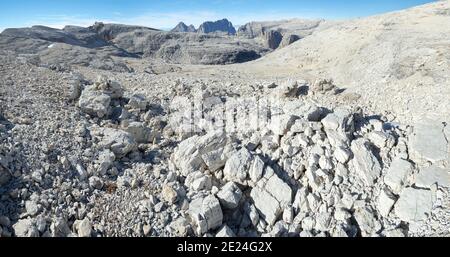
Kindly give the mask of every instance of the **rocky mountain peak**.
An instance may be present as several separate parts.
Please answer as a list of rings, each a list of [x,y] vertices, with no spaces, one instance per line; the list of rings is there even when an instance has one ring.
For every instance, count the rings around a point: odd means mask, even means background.
[[[225,32],[229,34],[230,35],[234,35],[236,34],[236,30],[231,22],[226,19],[222,19],[214,22],[208,21],[201,24],[198,30],[199,33],[204,33],[221,32]]]
[[[176,27],[171,30],[171,32],[195,32],[197,31],[195,27],[192,24],[188,26],[183,22],[180,22]]]

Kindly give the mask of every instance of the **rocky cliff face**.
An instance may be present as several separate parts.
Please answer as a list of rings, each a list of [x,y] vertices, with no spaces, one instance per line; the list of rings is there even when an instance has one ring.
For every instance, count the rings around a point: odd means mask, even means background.
[[[226,19],[224,19],[213,22],[208,21],[201,24],[198,30],[199,33],[204,33],[221,32],[225,32],[229,34],[230,35],[235,35],[236,31],[232,23]]]
[[[284,47],[304,37],[311,35],[315,31],[321,28],[324,23],[324,20],[314,20],[294,19],[289,20],[272,21],[262,22],[251,22],[244,25],[239,28],[237,34],[238,36],[248,38],[258,38],[262,39],[265,46],[274,49]]]

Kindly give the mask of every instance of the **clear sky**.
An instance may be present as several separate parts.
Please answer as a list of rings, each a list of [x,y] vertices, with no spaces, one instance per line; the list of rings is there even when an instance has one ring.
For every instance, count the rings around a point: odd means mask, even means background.
[[[197,26],[204,21],[227,18],[235,25],[242,25],[250,21],[272,20],[290,18],[314,18],[339,19],[359,17],[412,7],[434,1],[426,0],[313,0],[308,1],[304,0],[14,0],[0,0],[0,31],[9,27],[22,27],[34,25],[45,25],[59,28],[66,24],[87,26],[92,24],[96,21],[112,22],[147,26],[162,29],[168,29],[173,27],[180,21]]]

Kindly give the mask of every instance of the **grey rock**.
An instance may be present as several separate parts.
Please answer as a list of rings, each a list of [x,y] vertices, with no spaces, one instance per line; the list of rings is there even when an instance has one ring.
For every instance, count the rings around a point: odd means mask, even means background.
[[[198,235],[202,235],[210,230],[218,228],[222,225],[223,215],[220,205],[219,201],[215,196],[210,195],[204,198],[198,198],[192,201],[189,206],[189,213],[193,222],[193,226],[195,229]]]
[[[259,156],[255,156],[252,162],[251,166],[249,170],[249,176],[252,181],[256,183],[263,175],[264,167],[265,165],[263,161]]]
[[[85,218],[77,223],[77,232],[79,237],[91,237],[93,232],[91,222],[88,218]]]
[[[133,94],[130,98],[128,104],[128,106],[132,109],[143,111],[145,111],[148,105],[148,101],[146,99],[144,95],[138,94]]]
[[[373,210],[369,207],[362,207],[364,208],[359,208],[355,211],[354,215],[355,219],[357,222],[360,230],[363,237],[367,237],[372,236],[376,233],[382,228],[381,224],[375,216]]]
[[[233,232],[229,226],[225,225],[216,233],[215,237],[235,237],[235,233]]]
[[[401,220],[409,222],[419,221],[424,220],[431,211],[433,205],[433,201],[432,194],[430,190],[425,190],[410,188],[405,188],[401,193],[397,202],[394,207],[395,213]]]
[[[411,163],[405,160],[398,158],[397,158],[392,161],[391,165],[387,171],[385,176],[384,179],[384,183],[390,187],[393,192],[397,194],[401,192],[402,189],[407,181],[409,175],[410,176],[411,175],[414,167]]]
[[[381,190],[377,200],[377,207],[379,212],[383,217],[387,217],[396,201],[396,197],[392,195],[389,191],[385,190]]]
[[[370,149],[366,140],[361,138],[353,141],[351,145],[351,149],[354,155],[354,157],[351,162],[357,174],[364,182],[367,186],[372,186],[379,177],[381,173],[381,168],[380,164],[378,160],[375,156]]]
[[[444,127],[443,124],[438,122],[429,120],[426,120],[421,123],[416,124],[414,127],[414,131],[410,139],[409,146],[410,144],[410,153],[413,159],[424,159],[433,162],[444,160],[449,157],[449,152],[448,143],[446,139],[443,131]]]
[[[175,150],[171,157],[171,159],[175,165],[180,171],[182,175],[187,176],[188,174],[198,170],[202,167],[206,165],[202,156],[213,151],[217,151],[219,149],[223,149],[227,143],[227,138],[224,131],[220,130],[212,131],[207,134],[203,136],[194,136],[187,139],[181,142]]]
[[[431,188],[432,184],[436,184],[439,186],[448,188],[449,186],[450,188],[450,171],[447,169],[442,168],[435,164],[428,167],[420,169],[420,171],[415,177],[415,185],[419,187],[426,188]]]
[[[111,98],[110,96],[102,92],[93,89],[93,87],[89,87],[82,91],[78,104],[81,110],[86,113],[97,117],[102,118],[108,115],[110,110],[110,106]]]
[[[13,229],[16,236],[19,237],[32,237],[39,236],[39,234],[35,235],[33,232],[35,228],[34,227],[32,219],[28,218],[27,219],[23,219],[19,220],[13,225]]]
[[[240,188],[233,182],[229,182],[223,186],[216,196],[219,200],[223,207],[229,209],[233,209],[237,208],[243,194]]]
[[[100,128],[97,133],[102,135],[99,145],[105,149],[109,149],[115,154],[117,158],[121,158],[125,156],[132,151],[136,149],[137,145],[133,137],[128,133],[124,131],[110,128]]]
[[[273,225],[281,214],[283,209],[281,208],[279,203],[277,199],[275,198],[268,192],[259,188],[252,188],[250,195],[253,200],[256,207],[260,213],[261,218],[263,218],[269,225]]]
[[[4,185],[5,184],[10,180],[11,176],[9,172],[6,168],[2,167],[1,163],[0,165],[0,186]]]
[[[283,208],[291,204],[292,202],[292,189],[281,179],[276,175],[272,175],[267,182],[264,187],[280,204],[281,208]]]
[[[297,41],[301,39],[302,38],[298,35],[292,34],[288,34],[283,36],[282,40],[279,45],[278,48],[282,48],[288,46]]]
[[[282,34],[279,31],[272,30],[264,32],[264,36],[263,34],[265,46],[271,49],[277,49],[280,45],[281,41],[282,42],[283,38]]]
[[[175,203],[178,199],[178,194],[176,190],[172,187],[169,185],[164,185],[162,189],[161,195],[162,193],[162,199],[163,199],[170,204],[171,204]]]
[[[35,216],[40,210],[39,206],[37,202],[32,200],[29,200],[25,202],[25,206],[27,214],[31,216]]]
[[[124,130],[130,134],[134,139],[137,143],[146,143],[153,142],[155,135],[153,134],[151,129],[146,126],[143,122],[132,122],[127,124]]]
[[[243,182],[247,179],[249,167],[250,167],[252,159],[252,155],[246,148],[242,148],[242,149],[238,151],[234,154],[230,156],[225,165],[223,172],[224,176],[227,180],[239,183]]]
[[[349,149],[345,147],[339,146],[335,149],[334,154],[334,156],[338,162],[343,163],[341,164],[346,164],[350,159],[352,157],[352,153],[350,149]]]
[[[93,176],[89,178],[89,185],[94,189],[98,189],[98,190],[102,189],[103,185],[103,181],[98,177],[97,176]]]

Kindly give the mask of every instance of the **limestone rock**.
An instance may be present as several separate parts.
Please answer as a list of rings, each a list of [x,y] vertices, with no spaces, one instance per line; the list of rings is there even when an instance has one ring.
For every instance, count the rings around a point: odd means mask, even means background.
[[[227,19],[223,19],[213,22],[209,21],[201,24],[198,29],[198,33],[205,33],[220,32],[224,32],[230,35],[235,35],[236,31],[234,27],[231,22],[230,23]]]
[[[430,190],[426,190],[410,188],[405,188],[401,193],[397,202],[395,205],[395,213],[401,220],[409,222],[418,221],[425,219],[430,212],[432,208],[433,203],[432,194]]]
[[[273,225],[281,214],[282,210],[279,203],[276,198],[275,198],[268,192],[259,188],[253,188],[250,195],[254,202],[255,206],[259,211],[261,216],[269,225]]]
[[[289,186],[288,184],[287,184],[276,175],[272,175],[269,179],[265,185],[265,190],[266,190],[279,202],[281,207],[283,208],[288,205],[292,204],[292,190]]]
[[[198,198],[192,201],[189,206],[189,213],[193,222],[195,228],[198,235],[201,235],[212,229],[219,228],[222,224],[223,214],[220,205],[219,200],[215,197],[211,195],[204,198]]]
[[[225,178],[230,181],[241,183],[245,181],[248,175],[248,171],[252,160],[252,156],[250,152],[246,148],[242,148],[242,149],[238,151],[229,158],[226,163],[223,172]]]
[[[154,136],[151,129],[147,127],[144,123],[140,122],[132,122],[128,124],[124,130],[130,134],[133,137],[137,143],[146,143],[153,142]]]
[[[176,149],[172,155],[171,159],[176,166],[181,172],[182,175],[186,176],[190,173],[199,170],[202,166],[206,166],[203,157],[207,160],[211,160],[208,157],[210,152],[215,151],[219,149],[224,148],[227,143],[227,138],[223,130],[218,130],[216,131],[212,131],[207,134],[203,136],[194,136],[187,139],[181,142]],[[214,165],[217,163],[217,159],[213,159],[216,161],[211,161],[210,164],[214,163],[213,168],[216,168],[221,165]]]
[[[173,189],[174,188],[168,185],[163,185],[162,192],[161,191],[162,197],[163,199],[170,204],[172,204],[176,202],[178,197],[178,195],[177,191]]]
[[[234,233],[229,226],[225,225],[216,233],[215,237],[223,237],[221,238],[228,237],[235,237],[235,234]]]
[[[101,118],[105,117],[109,114],[110,108],[111,97],[103,92],[92,90],[92,88],[88,88],[83,90],[78,103],[81,110],[87,114]]]
[[[444,160],[449,157],[449,152],[448,144],[443,131],[444,127],[443,124],[438,122],[429,120],[426,120],[421,123],[415,125],[413,134],[410,138],[410,150],[412,158],[423,159],[433,162]]]
[[[116,129],[108,128],[102,128],[95,132],[102,136],[99,145],[106,149],[110,149],[116,156],[117,158],[121,158],[125,156],[132,151],[136,149],[137,145],[133,137],[128,133],[124,131]]]
[[[351,149],[355,157],[352,160],[352,164],[356,172],[360,178],[364,181],[366,185],[371,186],[373,185],[375,181],[379,178],[381,172],[381,168],[380,164],[378,160],[369,148],[368,143],[365,139],[358,139],[353,141],[351,145]]]
[[[373,210],[369,207],[362,207],[364,208],[359,208],[355,211],[354,215],[355,219],[357,222],[361,231],[361,235],[364,237],[372,236],[380,230],[382,226],[375,216]]]
[[[234,209],[239,206],[238,205],[240,201],[243,194],[240,188],[233,182],[229,182],[224,186],[223,186],[221,190],[216,195],[223,207],[229,209]]]
[[[91,221],[87,218],[85,218],[77,223],[77,232],[79,237],[91,237],[92,235],[92,228]]]
[[[382,216],[387,217],[396,201],[396,197],[386,190],[381,190],[380,194],[378,197],[377,203],[377,207],[379,212]]]
[[[397,158],[392,161],[391,165],[387,171],[385,176],[384,179],[384,183],[390,187],[393,192],[397,194],[401,191],[405,184],[408,178],[408,176],[412,174],[413,169],[413,165],[409,162],[405,160],[398,158]]]
[[[428,167],[420,169],[420,171],[415,177],[415,185],[419,187],[427,188],[431,188],[432,185],[436,183],[437,184],[442,187],[446,187],[446,188],[450,187],[450,171],[447,169],[441,168],[435,164]]]
[[[37,231],[34,226],[32,221],[33,220],[29,218],[27,219],[22,219],[18,221],[13,226],[14,232],[17,237],[34,237],[39,236],[39,232],[35,233]]]

